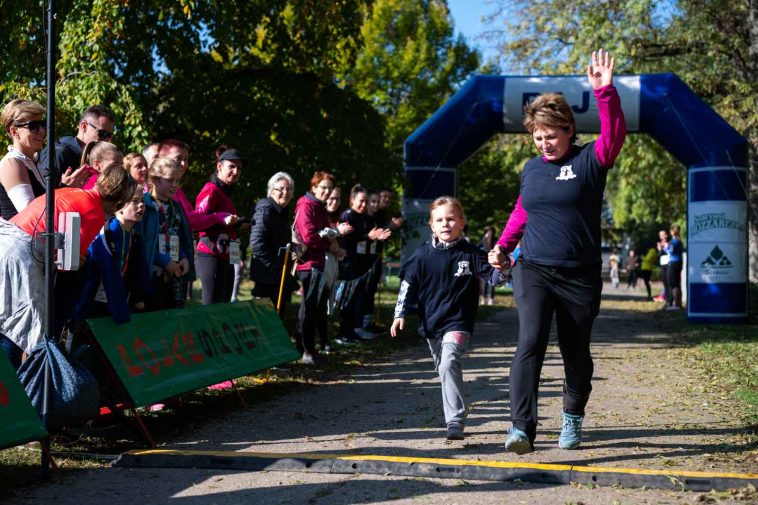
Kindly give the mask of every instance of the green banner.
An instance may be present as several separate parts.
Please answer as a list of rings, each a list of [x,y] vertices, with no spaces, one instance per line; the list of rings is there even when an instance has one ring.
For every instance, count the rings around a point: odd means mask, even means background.
[[[42,425],[38,414],[34,409],[28,397],[22,387],[11,365],[4,352],[0,349],[0,448],[9,447],[33,440],[45,438],[48,434]]]
[[[117,326],[110,318],[87,320],[96,338],[136,406],[142,406],[222,381],[242,376],[300,358],[270,300],[255,300],[249,302],[218,304],[192,307],[134,315],[129,323]]]

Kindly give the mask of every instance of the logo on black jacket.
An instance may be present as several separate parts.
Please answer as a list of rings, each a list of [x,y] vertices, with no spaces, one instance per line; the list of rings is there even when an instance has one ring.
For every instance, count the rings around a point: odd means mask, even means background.
[[[469,276],[473,274],[470,269],[470,265],[469,261],[458,261],[458,268],[453,277]]]

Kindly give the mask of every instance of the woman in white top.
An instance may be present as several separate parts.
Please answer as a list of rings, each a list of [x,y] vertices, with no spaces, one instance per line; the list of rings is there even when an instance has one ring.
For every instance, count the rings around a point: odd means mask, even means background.
[[[9,219],[25,208],[36,197],[45,193],[45,183],[36,163],[38,153],[44,146],[46,134],[43,116],[45,110],[43,106],[33,101],[14,99],[3,107],[1,118],[4,128],[11,138],[13,145],[8,147],[8,152],[0,161],[0,218]]]
[[[17,99],[11,101],[3,108],[2,117],[3,126],[13,142],[8,148],[8,152],[0,162],[0,217],[10,219],[24,209],[36,197],[45,193],[45,181],[37,166],[37,154],[45,144],[45,122],[42,118],[46,108],[36,102]]]

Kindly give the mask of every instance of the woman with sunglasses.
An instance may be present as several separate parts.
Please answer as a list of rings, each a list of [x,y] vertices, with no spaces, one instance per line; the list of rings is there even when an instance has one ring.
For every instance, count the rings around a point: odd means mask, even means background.
[[[1,117],[4,128],[11,138],[13,145],[8,147],[8,152],[0,162],[0,217],[8,220],[25,208],[36,197],[45,193],[44,179],[37,165],[38,152],[43,148],[46,136],[45,122],[42,118],[45,111],[43,106],[33,101],[14,99],[3,108]]]

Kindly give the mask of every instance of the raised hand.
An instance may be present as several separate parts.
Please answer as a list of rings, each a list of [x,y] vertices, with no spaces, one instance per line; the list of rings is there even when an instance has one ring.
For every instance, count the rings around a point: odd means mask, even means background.
[[[591,64],[587,68],[588,81],[595,90],[613,83],[613,73],[615,66],[615,58],[610,56],[608,52],[601,48],[597,51],[593,51]]]

